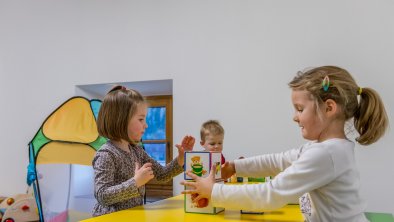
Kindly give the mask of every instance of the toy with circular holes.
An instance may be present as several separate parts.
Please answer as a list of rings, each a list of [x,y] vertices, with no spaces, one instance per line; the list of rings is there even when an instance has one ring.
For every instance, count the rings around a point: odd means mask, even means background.
[[[10,197],[4,199],[0,204],[0,215],[2,214],[2,218],[0,217],[0,222],[28,222],[39,221],[39,217],[36,203],[34,197],[30,194],[17,194],[17,195]]]

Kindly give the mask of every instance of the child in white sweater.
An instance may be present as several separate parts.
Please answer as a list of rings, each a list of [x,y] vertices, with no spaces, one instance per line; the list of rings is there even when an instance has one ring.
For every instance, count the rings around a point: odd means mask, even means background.
[[[199,194],[195,201],[204,198],[210,198],[213,205],[217,207],[251,210],[270,210],[282,207],[296,198],[300,200],[300,207],[306,221],[362,222],[367,220],[364,213],[366,203],[361,199],[359,192],[360,186],[359,173],[356,166],[354,152],[355,143],[346,138],[344,127],[346,121],[353,118],[355,128],[360,136],[355,140],[362,145],[368,145],[373,143],[383,136],[388,126],[388,118],[383,104],[377,92],[370,88],[362,88],[358,86],[350,74],[342,68],[331,66],[323,66],[305,72],[301,72],[288,84],[292,90],[292,101],[295,109],[294,120],[300,127],[303,138],[311,141],[298,148],[276,154],[271,154],[227,162],[222,167],[222,177],[227,178],[236,172],[238,176],[249,176],[253,177],[276,176],[268,183],[237,186],[231,186],[215,183],[213,177],[201,178],[188,173],[196,182],[186,181],[181,183],[193,188],[183,192],[189,194]]]

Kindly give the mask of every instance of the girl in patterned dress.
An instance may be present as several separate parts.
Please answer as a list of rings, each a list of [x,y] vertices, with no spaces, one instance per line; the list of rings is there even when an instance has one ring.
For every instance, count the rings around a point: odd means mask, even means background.
[[[100,135],[109,139],[96,153],[92,163],[94,170],[95,176],[94,180],[95,184],[94,194],[97,201],[93,209],[93,216],[97,216],[142,205],[145,192],[145,184],[155,177],[159,181],[168,181],[173,177],[183,172],[184,158],[184,152],[192,150],[195,139],[190,136],[185,136],[180,145],[175,145],[178,149],[178,156],[167,165],[163,166],[147,154],[139,143],[146,128],[148,127],[146,123],[147,105],[142,95],[138,92],[132,89],[127,89],[122,86],[116,86],[108,92],[103,101],[100,109],[97,121],[98,131]]]

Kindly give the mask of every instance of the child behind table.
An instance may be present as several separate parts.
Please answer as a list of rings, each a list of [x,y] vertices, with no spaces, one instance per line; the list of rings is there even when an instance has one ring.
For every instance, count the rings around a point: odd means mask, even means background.
[[[223,151],[224,129],[219,122],[220,121],[214,120],[208,120],[202,124],[200,131],[200,135],[201,139],[200,143],[202,147],[203,147],[205,151],[221,152]],[[222,153],[221,158],[221,164],[225,164],[225,159]]]

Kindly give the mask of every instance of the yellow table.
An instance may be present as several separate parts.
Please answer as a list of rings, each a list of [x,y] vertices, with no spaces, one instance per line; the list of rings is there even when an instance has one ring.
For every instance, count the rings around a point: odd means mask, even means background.
[[[149,204],[100,216],[84,220],[82,222],[108,222],[127,221],[150,222],[179,222],[183,221],[192,222],[205,222],[236,221],[254,221],[297,222],[301,222],[303,219],[298,205],[288,205],[280,209],[262,214],[263,215],[241,214],[239,210],[231,210],[225,209],[225,211],[215,215],[206,214],[186,213],[184,211],[184,195],[179,195],[174,197],[159,201]]]

